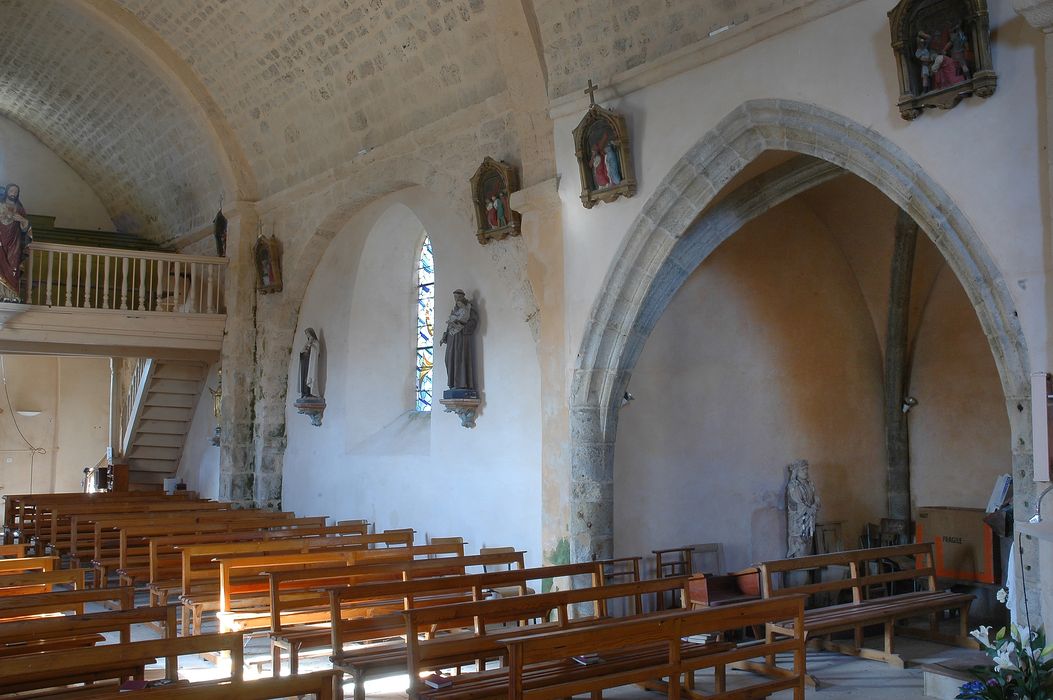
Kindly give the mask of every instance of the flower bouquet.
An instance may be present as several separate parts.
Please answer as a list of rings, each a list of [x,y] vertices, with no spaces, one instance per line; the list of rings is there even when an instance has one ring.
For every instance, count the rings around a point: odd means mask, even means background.
[[[962,686],[956,698],[960,700],[1053,700],[1053,644],[1047,645],[1044,629],[1032,630],[1027,626],[1011,625],[1000,629],[992,639],[990,626],[982,626],[971,633],[994,663],[993,667],[979,666],[972,670],[977,679]],[[1006,603],[1006,592],[1004,588],[998,592],[999,602]]]

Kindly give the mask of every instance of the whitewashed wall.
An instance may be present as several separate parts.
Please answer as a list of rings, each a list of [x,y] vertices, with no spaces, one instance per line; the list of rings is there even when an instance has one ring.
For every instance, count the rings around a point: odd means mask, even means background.
[[[288,442],[284,463],[283,507],[305,514],[326,514],[338,518],[368,518],[379,528],[415,527],[420,541],[433,536],[463,535],[473,552],[480,546],[512,545],[528,550],[529,561],[540,564],[540,451],[539,372],[533,342],[526,321],[513,311],[510,295],[494,267],[490,251],[477,243],[472,223],[454,214],[442,201],[423,188],[411,188],[384,198],[362,210],[331,242],[313,276],[302,304],[289,372],[289,404],[298,394],[298,357],[306,328],[313,327],[324,341],[324,396],[327,406],[321,427],[315,427],[290,407],[286,413]],[[452,304],[452,290],[462,288],[480,304],[481,324],[476,336],[477,368],[485,401],[475,429],[462,428],[458,418],[437,408],[430,416],[413,410],[416,251],[425,229],[432,239],[437,273],[436,334],[440,336]],[[447,383],[439,347],[434,383],[438,395]]]
[[[216,423],[213,399],[209,389],[218,386],[217,365],[213,365],[210,369],[203,389],[197,400],[176,475],[186,483],[189,490],[198,492],[201,497],[217,499],[219,491],[219,447],[212,444]]]
[[[62,227],[112,231],[113,224],[105,208],[89,184],[78,175],[57,155],[32,135],[10,120],[0,117],[0,184],[16,183],[20,185],[22,202],[30,214],[56,216],[56,225]]]

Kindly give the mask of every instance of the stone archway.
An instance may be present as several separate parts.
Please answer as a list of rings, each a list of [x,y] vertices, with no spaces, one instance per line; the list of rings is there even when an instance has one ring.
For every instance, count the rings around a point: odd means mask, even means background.
[[[1029,371],[1030,365],[1021,328],[1007,287],[977,233],[949,196],[897,145],[855,122],[812,105],[784,100],[757,100],[742,104],[692,147],[668,173],[633,224],[589,316],[571,386],[571,559],[578,562],[613,556],[613,465],[619,406],[632,371],[654,325],[682,282],[708,255],[749,220],[798,193],[846,170],[869,182],[912,217],[936,245],[962,284],[989,340],[1006,399],[1011,429],[1016,508],[1024,512],[1033,496]],[[803,154],[747,184],[702,214],[719,191],[765,150],[783,150]],[[1025,581],[1038,585],[1037,555],[1025,549]]]

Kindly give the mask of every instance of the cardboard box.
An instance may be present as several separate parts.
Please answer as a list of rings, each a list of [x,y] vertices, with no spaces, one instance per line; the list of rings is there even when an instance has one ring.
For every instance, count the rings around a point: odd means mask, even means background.
[[[985,511],[981,509],[941,507],[921,507],[918,512],[916,527],[916,542],[934,542],[934,563],[937,577],[956,580],[994,584],[1000,582],[1001,574],[997,562],[992,528],[984,522]]]

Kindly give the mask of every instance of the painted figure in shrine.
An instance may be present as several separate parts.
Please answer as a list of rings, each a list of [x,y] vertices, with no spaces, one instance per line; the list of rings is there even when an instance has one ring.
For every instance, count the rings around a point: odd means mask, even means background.
[[[25,209],[20,200],[20,187],[16,184],[8,184],[4,190],[4,199],[0,207],[0,283],[0,301],[11,302],[22,302],[22,265],[28,256],[27,246],[32,240],[32,231]]]

